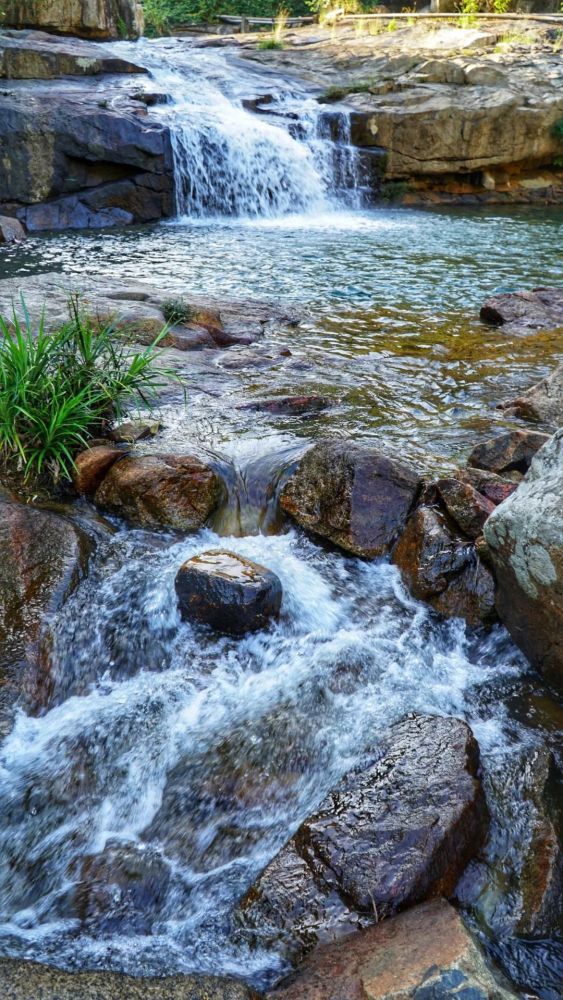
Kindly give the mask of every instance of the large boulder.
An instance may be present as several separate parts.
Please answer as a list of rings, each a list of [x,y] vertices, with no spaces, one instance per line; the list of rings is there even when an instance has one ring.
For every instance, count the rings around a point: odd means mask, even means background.
[[[270,570],[234,553],[218,550],[211,550],[187,560],[180,568],[176,576],[175,586],[182,618],[209,625],[218,631],[238,635],[264,628],[279,616],[282,598],[282,587],[279,578]]]
[[[457,912],[445,900],[435,900],[418,906],[375,927],[351,936],[340,942],[318,948],[297,972],[268,995],[268,1000],[389,1000],[445,1000],[456,997],[465,997],[469,1000],[516,1000],[516,995],[500,973],[489,965],[481,948],[470,934]]]
[[[469,539],[460,537],[452,523],[441,511],[428,506],[420,506],[411,517],[393,553],[393,561],[399,568],[405,583],[414,597],[428,603],[437,611],[447,617],[463,617],[471,626],[482,622],[492,622],[495,618],[495,595],[493,578],[490,571],[479,558],[475,545]]]
[[[76,39],[59,39],[40,31],[8,32],[0,35],[0,78],[36,80],[55,79],[64,76],[91,76],[106,73],[145,73],[144,68],[112,54],[111,49]]]
[[[137,38],[142,33],[143,23],[142,6],[133,0],[41,0],[37,3],[26,0],[6,0],[3,9],[3,25],[12,28],[39,28],[56,34],[76,36],[80,38],[101,39]]]
[[[68,972],[24,960],[0,959],[0,979],[6,1000],[71,1000],[260,1000],[259,995],[240,981],[227,978],[202,975],[177,975],[158,978],[134,977],[106,971],[76,971]]]
[[[310,531],[333,542],[346,551],[358,556],[372,558],[387,553],[404,527],[421,485],[421,478],[412,468],[376,448],[339,439],[319,441],[307,452],[281,493],[281,506],[298,524]]]
[[[531,291],[524,291],[505,293],[486,300],[480,311],[480,317],[482,321],[491,325],[502,327],[503,332],[520,334],[542,330],[552,330],[563,327],[563,288],[536,288]]]
[[[562,508],[563,486],[563,430],[556,433],[534,458],[529,471],[517,490],[495,510],[485,525],[484,534],[494,567],[497,585],[496,604],[500,617],[517,643],[533,665],[541,671],[550,683],[563,689],[563,523]]]
[[[0,162],[0,212],[17,217],[30,232],[48,229],[97,227],[158,220],[174,213],[172,153],[168,128],[157,120],[150,120],[144,102],[129,97],[119,88],[105,90],[103,100],[92,86],[69,89],[68,85],[51,80],[38,94],[36,85],[5,90],[0,95],[0,146],[3,152]]]
[[[267,867],[239,905],[239,920],[263,944],[281,940],[292,959],[299,957],[318,942],[336,938],[362,925],[373,923],[430,897],[451,894],[468,861],[478,852],[487,831],[487,808],[478,775],[480,752],[468,726],[457,719],[423,716],[408,719],[388,729],[376,750],[342,780]]]
[[[126,452],[114,445],[107,445],[101,444],[86,449],[78,454],[75,459],[75,466],[73,472],[73,483],[78,493],[87,496],[93,496],[111,467],[117,460],[123,458]]]
[[[548,376],[532,387],[524,394],[514,399],[503,402],[500,407],[510,415],[514,415],[526,420],[542,422],[556,429],[563,424],[563,361]]]
[[[33,668],[36,663],[40,636],[50,618],[60,607],[85,574],[92,545],[82,531],[65,518],[54,513],[18,503],[0,500],[0,732],[8,724],[12,705],[20,690],[24,667]]]
[[[94,502],[100,509],[123,518],[135,527],[148,528],[167,527],[189,532],[198,530],[205,524],[223,496],[224,489],[222,480],[206,461],[196,455],[165,455],[154,455],[126,456],[112,465],[95,493]]]

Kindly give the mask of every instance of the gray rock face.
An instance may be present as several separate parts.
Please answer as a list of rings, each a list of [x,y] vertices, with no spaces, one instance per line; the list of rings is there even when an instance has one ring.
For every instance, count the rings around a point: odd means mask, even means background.
[[[17,219],[3,216],[0,216],[0,243],[14,243],[22,241],[25,237],[25,231],[22,225]]]
[[[505,333],[523,334],[540,330],[553,330],[563,326],[563,288],[537,288],[530,291],[523,291],[503,294],[489,299],[484,303],[480,311],[480,317],[482,321],[495,326],[501,326]]]
[[[502,403],[501,408],[511,414],[527,420],[542,422],[556,429],[563,424],[563,363],[560,363],[555,370],[544,379],[532,387],[520,397]]]
[[[11,31],[0,34],[0,78],[11,79],[35,80],[52,79],[62,76],[92,76],[104,73],[145,73],[145,69],[114,55],[110,49],[74,38],[60,39],[41,31]]]
[[[78,90],[53,80],[41,85],[23,86],[4,92],[0,97],[0,209],[18,218],[30,232],[51,229],[97,227],[158,220],[174,213],[172,155],[168,129],[150,118],[143,101],[127,98],[122,91],[98,91],[90,85]]]
[[[282,599],[282,587],[279,578],[270,570],[234,553],[217,550],[213,550],[193,557],[182,565],[177,574],[175,584],[181,614],[185,619],[209,625],[215,629],[229,634],[240,635],[267,627],[270,621],[278,618]]]
[[[563,690],[563,430],[556,433],[534,458],[529,471],[517,490],[495,510],[485,525],[484,533],[494,567],[497,584],[496,604],[501,619],[532,664],[541,671],[549,682]]]
[[[421,716],[400,723],[388,729],[375,753],[342,780],[272,861],[240,904],[240,920],[262,944],[281,940],[292,959],[301,956],[318,942],[333,939],[430,897],[451,894],[466,864],[478,852],[487,830],[487,810],[478,774],[479,750],[468,726],[457,719]]]
[[[295,974],[268,995],[268,1000],[360,1000],[444,1000],[448,998],[465,997],[469,1000],[516,1000],[516,995],[500,973],[489,965],[480,947],[474,940],[454,909],[442,899],[425,903],[359,934],[353,935],[338,943],[318,948]]]
[[[375,448],[337,439],[317,442],[306,454],[282,491],[281,506],[301,526],[335,543],[345,550],[359,556],[371,558],[384,554],[389,550],[406,522],[421,485],[421,479],[416,471]]]
[[[6,0],[3,12],[3,23],[6,27],[19,28],[38,28],[58,34],[95,39],[118,39],[123,37],[136,38],[142,33],[143,19],[141,6],[133,0],[46,0],[40,3],[31,3],[26,0]]]

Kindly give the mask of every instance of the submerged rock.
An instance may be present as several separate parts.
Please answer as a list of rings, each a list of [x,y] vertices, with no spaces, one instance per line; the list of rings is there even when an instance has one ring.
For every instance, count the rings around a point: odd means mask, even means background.
[[[421,485],[421,479],[416,471],[375,448],[339,439],[319,441],[305,454],[296,471],[283,488],[280,501],[283,510],[303,527],[331,541],[354,555],[372,558],[388,552],[407,520]]]
[[[88,496],[93,496],[111,467],[117,460],[123,458],[126,452],[113,445],[98,445],[81,451],[75,458],[75,467],[73,473],[73,483],[78,493]]]
[[[351,936],[340,942],[318,948],[297,972],[268,995],[268,1000],[389,1000],[445,1000],[450,997],[465,997],[469,1000],[515,1000],[516,995],[499,972],[490,966],[481,948],[473,938],[454,909],[445,900],[435,900],[418,906],[375,927]]]
[[[554,371],[544,379],[532,387],[520,397],[503,402],[500,407],[511,414],[527,420],[542,422],[557,428],[563,424],[563,363],[560,363]]]
[[[0,731],[7,722],[13,702],[20,692],[25,666],[34,667],[37,659],[40,635],[50,616],[57,611],[85,574],[92,545],[84,533],[64,517],[26,505],[2,501],[0,503]]]
[[[499,474],[513,472],[526,473],[536,452],[549,440],[549,435],[527,430],[514,430],[485,441],[475,447],[468,458],[468,466],[491,471]]]
[[[80,971],[66,972],[30,961],[20,960],[0,959],[0,978],[6,1000],[62,1000],[260,1000],[259,995],[253,990],[237,980],[220,977],[201,975],[178,975],[159,978],[134,977],[106,971],[86,972]]]
[[[522,291],[504,294],[490,298],[483,305],[480,311],[480,317],[483,322],[503,328],[503,332],[520,334],[542,330],[553,330],[563,326],[563,288],[536,288],[531,291]]]
[[[95,494],[94,502],[102,510],[122,517],[135,527],[148,528],[168,527],[188,532],[197,530],[205,524],[223,496],[224,486],[218,474],[201,458],[195,455],[164,455],[127,456],[112,465]]]
[[[256,399],[241,405],[238,409],[253,410],[270,413],[276,415],[288,415],[292,416],[320,412],[330,407],[335,402],[330,397],[313,394],[294,396],[282,396],[263,399]]]
[[[393,561],[400,569],[404,580],[414,597],[427,602],[440,613],[448,617],[462,617],[471,625],[495,620],[495,594],[492,574],[479,558],[474,544],[459,537],[450,526],[445,516],[439,511],[427,506],[420,506],[410,519],[393,553]]]
[[[494,567],[497,585],[496,604],[499,615],[516,643],[535,667],[542,672],[550,683],[563,690],[563,522],[562,509],[563,487],[563,430],[556,433],[534,458],[529,471],[517,490],[495,510],[487,522],[484,533]]]
[[[316,814],[308,818],[268,866],[239,905],[239,919],[261,944],[281,941],[292,959],[301,956],[318,942],[336,938],[355,928],[373,923],[432,896],[451,894],[468,861],[478,852],[486,834],[488,817],[483,791],[478,777],[479,751],[469,727],[458,719],[423,716],[397,723],[384,734],[378,747],[327,796]]]
[[[182,617],[209,625],[221,632],[238,635],[264,628],[279,616],[282,598],[282,587],[279,578],[269,569],[231,552],[212,550],[193,557],[183,564],[176,576],[175,585]]]
[[[74,893],[74,903],[77,914],[90,933],[103,934],[151,934],[153,921],[157,918],[157,910],[165,900],[170,881],[169,867],[156,849],[142,844],[126,844],[118,842],[109,842],[100,854],[83,858]]]

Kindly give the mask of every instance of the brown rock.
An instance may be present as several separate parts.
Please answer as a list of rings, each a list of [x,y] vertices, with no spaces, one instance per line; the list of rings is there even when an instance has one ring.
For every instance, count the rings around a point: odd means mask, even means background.
[[[468,458],[468,466],[492,471],[498,473],[518,472],[524,474],[529,469],[532,459],[536,453],[549,439],[549,435],[531,431],[518,430],[505,433],[485,441],[475,447]]]
[[[127,421],[113,428],[110,435],[113,441],[120,443],[135,443],[140,440],[145,440],[149,438],[155,437],[162,428],[161,422],[157,420],[150,423],[139,421]]]
[[[487,622],[495,619],[494,581],[491,574],[478,557],[474,545],[457,537],[442,514],[429,507],[421,506],[411,517],[393,553],[393,562],[400,568],[404,581],[415,598],[428,602],[440,613],[448,617],[462,617],[470,624],[475,625],[482,621]]]
[[[563,525],[562,508],[563,486],[563,430],[559,430],[534,458],[529,471],[515,493],[496,509],[487,522],[484,532],[494,566],[497,585],[496,602],[499,615],[514,639],[534,666],[544,674],[548,681],[563,690]]]
[[[527,420],[543,422],[550,425],[555,429],[563,424],[563,364],[561,362],[551,374],[528,390],[525,394],[513,400],[503,402],[499,407],[505,410],[510,410],[512,414]]]
[[[23,226],[17,219],[0,215],[0,243],[13,243],[23,241],[26,237],[25,230]]]
[[[557,767],[554,756],[546,746],[530,752],[527,769],[530,776],[527,797],[530,801],[533,812],[530,842],[524,858],[519,882],[522,898],[522,910],[516,929],[517,934],[549,936],[563,931],[563,914],[561,906],[563,895],[563,862],[561,818],[558,814],[557,804],[563,776]]]
[[[0,959],[0,978],[6,1000],[73,1000],[260,1000],[259,995],[240,981],[223,977],[200,975],[177,975],[158,978],[134,977],[106,971],[77,971],[67,972],[26,960]]]
[[[363,932],[349,936],[335,944],[319,947],[296,973],[268,995],[268,1000],[437,1000],[448,997],[466,996],[472,1000],[515,1000],[516,996],[499,972],[490,967],[480,947],[472,937],[455,910],[443,900],[435,900],[423,904]]]
[[[483,305],[480,311],[480,317],[483,322],[497,326],[502,326],[504,332],[520,334],[542,330],[553,330],[563,327],[563,288],[536,288],[531,291],[524,291],[504,294],[488,299]]]
[[[303,527],[331,541],[355,555],[371,558],[388,552],[405,524],[421,485],[421,479],[416,471],[375,448],[335,439],[320,441],[308,451],[283,489],[280,502],[283,510]]]
[[[176,576],[175,585],[182,617],[209,625],[221,632],[240,635],[267,627],[270,621],[279,617],[282,598],[282,587],[279,578],[270,570],[231,552],[212,550],[193,557],[183,564]]]
[[[307,820],[268,866],[240,904],[240,919],[262,944],[282,939],[293,960],[318,942],[342,936],[352,928],[372,923],[431,896],[451,894],[466,864],[478,851],[487,830],[487,809],[478,776],[479,750],[467,724],[452,718],[420,716],[395,724],[383,735],[380,745],[329,794],[315,814]]]
[[[495,504],[483,496],[471,485],[453,478],[439,480],[436,484],[437,491],[447,511],[464,534],[473,539],[477,538],[482,532],[483,526],[490,514],[495,508]]]
[[[127,456],[112,466],[95,494],[95,503],[103,510],[122,517],[134,526],[146,528],[168,527],[184,531],[196,531],[204,525],[222,497],[224,488],[221,480],[206,462],[196,455],[147,455],[143,456]]]
[[[76,457],[73,478],[74,485],[78,493],[88,496],[93,496],[112,465],[126,454],[123,450],[111,445],[100,445],[86,449]]]
[[[35,669],[40,635],[50,616],[58,610],[86,572],[91,544],[81,530],[59,515],[21,504],[0,501],[0,732],[8,726],[11,715],[11,707],[21,688],[25,665]]]
[[[25,0],[7,0],[3,18],[3,26],[13,28],[39,28],[62,35],[72,35],[80,38],[103,39],[119,39],[123,37],[137,38],[142,32],[143,23],[142,8],[132,0],[92,0],[86,4],[81,0],[53,0],[43,3],[30,3]]]
[[[217,345],[207,329],[193,324],[181,326],[172,327],[167,333],[161,342],[162,346],[169,346],[181,351],[200,350],[204,348],[215,348]]]
[[[457,470],[455,475],[460,481],[469,483],[484,497],[495,505],[501,503],[516,490],[518,484],[509,480],[503,478],[495,473],[485,470],[469,468],[462,470]]]

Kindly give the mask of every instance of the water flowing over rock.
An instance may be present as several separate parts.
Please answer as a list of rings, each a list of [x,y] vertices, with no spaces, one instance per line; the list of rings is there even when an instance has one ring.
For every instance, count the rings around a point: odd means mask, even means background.
[[[217,550],[212,550],[192,558],[182,565],[177,574],[175,584],[180,610],[184,618],[207,624],[220,631],[237,635],[264,628],[274,619],[278,619],[282,598],[282,587],[279,578],[270,570],[234,553]]]
[[[268,1000],[369,1000],[444,1000],[448,997],[466,996],[472,1000],[515,1000],[517,995],[498,971],[490,967],[480,947],[471,935],[454,909],[443,900],[436,900],[418,906],[377,926],[346,938],[338,943],[319,947],[308,959],[300,970],[268,995]]]
[[[94,39],[117,39],[125,37],[136,38],[142,33],[143,23],[142,6],[133,0],[44,0],[44,2],[31,3],[26,0],[7,0],[3,14],[3,23],[6,27],[17,28],[39,28],[59,34]]]
[[[359,556],[372,558],[388,552],[406,522],[422,482],[416,471],[375,448],[343,440],[321,440],[309,450],[283,489],[280,502],[283,510],[303,527],[333,542],[345,550]]]
[[[419,716],[390,727],[371,757],[347,775],[268,866],[240,904],[240,919],[261,943],[281,940],[293,960],[319,942],[336,938],[354,929],[380,920],[429,897],[451,894],[466,864],[478,852],[487,830],[487,809],[478,776],[479,750],[468,726],[454,718]]]
[[[484,532],[494,566],[497,585],[496,603],[499,614],[514,640],[535,667],[542,672],[550,683],[563,690],[563,519],[561,514],[563,491],[563,431],[558,431],[536,455],[525,478],[513,495],[498,507],[488,520]]]
[[[59,515],[27,505],[0,500],[0,731],[20,688],[24,666],[34,667],[40,635],[50,615],[57,611],[85,573],[92,545],[81,530]]]
[[[482,321],[492,325],[502,327],[503,332],[514,334],[529,333],[540,330],[552,330],[563,327],[563,288],[537,288],[530,291],[523,291],[507,293],[488,299],[481,308],[480,317]]]
[[[494,583],[492,575],[479,559],[475,546],[467,539],[460,538],[441,512],[430,507],[420,506],[410,519],[393,553],[393,562],[398,566],[409,589],[416,598],[427,602],[440,613],[448,617],[462,617],[471,625],[495,620],[495,604]]]
[[[476,446],[469,455],[468,466],[488,470],[499,474],[515,472],[524,474],[528,471],[533,457],[536,453],[549,439],[549,435],[531,431],[522,431],[518,430],[509,432],[487,440]]]
[[[10,1000],[91,1000],[261,1000],[257,993],[237,980],[203,975],[179,975],[156,978],[133,977],[105,971],[85,972],[81,971],[65,972],[29,961],[0,959],[0,980]]]
[[[563,363],[560,363],[554,371],[544,379],[532,387],[524,394],[514,399],[503,402],[500,407],[509,415],[514,415],[527,420],[545,423],[555,429],[563,424]]]
[[[197,530],[205,524],[223,496],[224,487],[221,479],[206,462],[196,455],[156,455],[136,456],[130,455],[113,464],[95,493],[94,502],[102,510],[124,518],[133,526],[147,528],[158,528],[167,527],[189,532]]]

